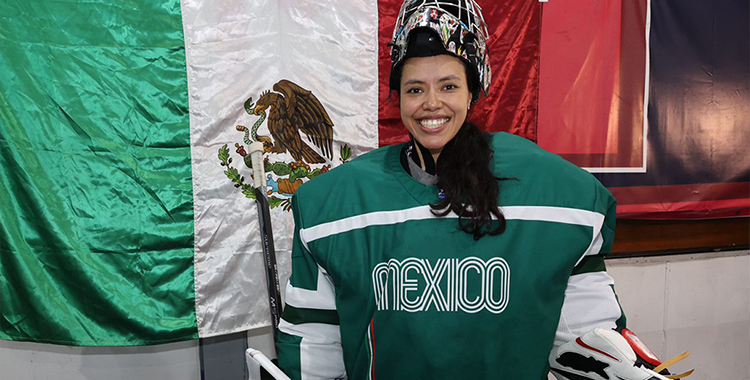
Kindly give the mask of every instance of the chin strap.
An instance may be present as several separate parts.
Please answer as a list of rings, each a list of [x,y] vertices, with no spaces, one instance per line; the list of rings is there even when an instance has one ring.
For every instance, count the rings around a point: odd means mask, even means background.
[[[434,175],[436,174],[436,164],[433,159],[431,154],[428,149],[421,145],[413,136],[406,148],[406,153],[407,157],[415,163],[424,171],[429,174]]]
[[[662,363],[633,333],[628,330],[624,333],[613,330],[597,328],[552,350],[549,359],[550,369],[558,380],[657,380],[680,379],[692,374],[693,370],[677,375],[670,374],[665,368],[689,356],[688,351]]]

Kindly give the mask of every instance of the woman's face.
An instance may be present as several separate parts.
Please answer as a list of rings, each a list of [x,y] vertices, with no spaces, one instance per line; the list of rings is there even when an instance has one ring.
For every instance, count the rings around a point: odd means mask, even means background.
[[[466,74],[463,64],[459,58],[446,54],[428,57],[415,57],[407,59],[403,64],[400,87],[400,108],[402,121],[408,130],[417,141],[431,152],[435,163],[443,148],[457,133],[465,121],[471,100],[471,95],[468,88]]]

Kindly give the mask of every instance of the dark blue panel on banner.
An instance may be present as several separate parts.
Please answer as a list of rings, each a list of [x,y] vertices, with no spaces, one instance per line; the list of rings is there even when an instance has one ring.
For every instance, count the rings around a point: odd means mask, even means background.
[[[744,0],[684,1],[680,0],[660,0],[651,2],[650,59],[650,73],[648,119],[649,123],[647,174],[597,174],[598,178],[609,187],[655,186],[742,182],[750,181],[750,1]]]

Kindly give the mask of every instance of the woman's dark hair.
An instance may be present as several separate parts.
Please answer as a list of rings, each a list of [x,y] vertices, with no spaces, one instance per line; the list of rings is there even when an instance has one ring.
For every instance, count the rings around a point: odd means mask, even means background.
[[[472,235],[476,241],[485,235],[497,235],[504,232],[507,222],[498,207],[499,186],[498,181],[509,178],[496,177],[490,167],[490,162],[494,153],[489,144],[488,136],[472,123],[466,121],[452,141],[443,148],[436,164],[437,186],[444,191],[445,197],[438,202],[430,205],[434,214],[440,216],[446,216],[452,211],[458,215],[459,229]]]
[[[446,216],[452,211],[458,215],[459,229],[473,236],[476,241],[485,235],[498,235],[504,232],[507,222],[498,207],[499,181],[513,178],[496,177],[489,165],[494,153],[489,144],[488,136],[472,123],[465,121],[454,138],[444,147],[436,163],[437,185],[444,193],[445,197],[436,203],[430,205],[433,213],[438,216]],[[479,84],[477,75],[465,61],[461,60],[465,70],[469,93],[473,95]],[[399,65],[394,73],[397,83],[401,82],[403,65]]]

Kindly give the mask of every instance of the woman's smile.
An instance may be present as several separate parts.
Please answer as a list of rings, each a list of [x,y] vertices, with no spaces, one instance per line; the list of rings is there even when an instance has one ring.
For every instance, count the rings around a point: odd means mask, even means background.
[[[400,100],[400,106],[402,121],[410,133],[419,143],[430,151],[435,162],[444,147],[458,132],[466,119],[471,97],[467,82],[466,69],[461,60],[454,56],[444,54],[434,56],[409,58],[404,63],[401,77]]]
[[[450,119],[451,118],[435,118],[433,119],[428,118],[420,120],[420,124],[421,124],[423,128],[429,131],[435,131],[440,127],[446,124]]]

